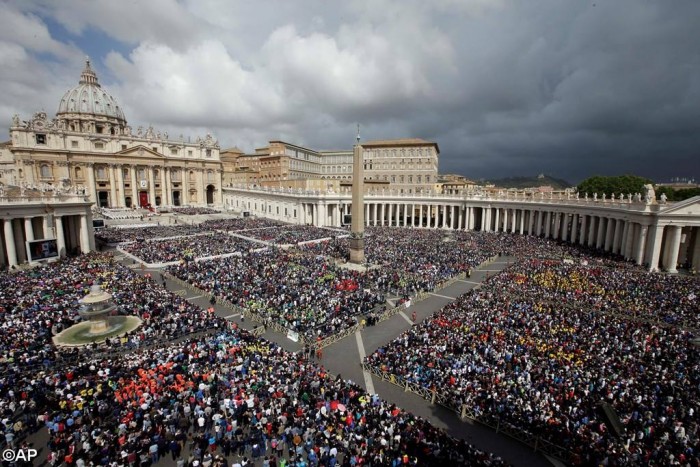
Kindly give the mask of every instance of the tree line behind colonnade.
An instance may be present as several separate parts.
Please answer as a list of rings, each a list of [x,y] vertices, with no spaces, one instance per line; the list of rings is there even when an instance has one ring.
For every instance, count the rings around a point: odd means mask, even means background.
[[[591,196],[596,193],[600,196],[603,194],[610,195],[644,193],[644,185],[655,183],[650,179],[633,175],[623,175],[621,176],[593,176],[582,181],[577,187],[577,191],[582,195],[586,193]],[[700,195],[700,187],[690,188],[676,188],[668,186],[657,186],[655,189],[657,198],[663,194],[666,196],[667,201],[682,201],[689,198]]]

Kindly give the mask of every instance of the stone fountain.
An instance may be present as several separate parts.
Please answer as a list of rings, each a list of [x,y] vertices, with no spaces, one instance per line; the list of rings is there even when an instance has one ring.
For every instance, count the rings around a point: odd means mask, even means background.
[[[53,337],[54,345],[61,347],[73,347],[102,342],[111,337],[117,337],[132,331],[139,327],[141,323],[141,319],[135,316],[110,315],[118,307],[113,302],[111,294],[103,290],[100,284],[91,286],[89,294],[79,301],[80,305],[78,312],[83,321],[72,326]]]

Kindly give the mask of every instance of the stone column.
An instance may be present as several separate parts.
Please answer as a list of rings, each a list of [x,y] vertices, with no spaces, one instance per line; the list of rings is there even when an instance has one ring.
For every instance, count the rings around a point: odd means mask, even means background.
[[[463,219],[463,208],[461,205],[457,207],[457,221],[458,227],[456,228],[462,230],[464,224]]]
[[[18,263],[15,240],[13,228],[12,223],[12,219],[5,218],[3,221],[4,235],[5,239],[5,243],[7,254],[7,264],[8,268],[12,267],[17,265]]]
[[[649,271],[653,272],[658,271],[661,254],[661,248],[664,231],[664,226],[660,225],[652,225],[649,234],[649,238],[647,250],[648,250],[647,256],[649,265],[648,264]]]
[[[217,195],[217,202],[218,204],[223,206],[223,189],[224,185],[223,176],[223,170],[217,169],[216,174],[218,184]]]
[[[627,237],[629,234],[629,222],[623,220],[622,234],[621,237],[619,248],[619,254],[624,257],[625,255],[625,251],[627,239]]]
[[[322,227],[326,226],[327,222],[328,213],[327,210],[327,206],[325,202],[326,201],[319,201],[317,207],[319,215],[318,216],[318,227]],[[276,216],[276,212],[275,210],[275,214]]]
[[[525,219],[526,213],[527,211],[523,209],[520,210],[519,219],[519,233],[520,235],[524,235],[525,227]]]
[[[571,227],[570,238],[569,243],[572,244],[576,244],[578,232],[578,221],[579,217],[577,213],[572,214]]]
[[[608,252],[612,251],[612,247],[614,236],[615,231],[617,226],[617,223],[615,219],[608,219],[606,223],[606,229],[604,249]]]
[[[87,216],[84,214],[80,214],[80,244],[82,253],[89,253],[90,249],[89,236],[87,221]]]
[[[528,235],[533,235],[534,230],[534,226],[536,214],[531,208],[529,211],[528,209]]]
[[[63,257],[66,255],[66,251],[65,239],[64,235],[63,228],[62,216],[58,215],[55,215],[54,218],[55,227],[57,244],[57,248],[59,257]]]
[[[606,222],[606,218],[599,216],[598,219],[598,224],[596,242],[596,248],[599,249],[604,246],[605,226]]]
[[[87,164],[88,182],[87,193],[90,201],[96,204],[96,186],[94,170],[94,163],[90,162]]]
[[[119,194],[115,195],[116,207],[125,207],[124,197],[125,198],[124,188],[123,173],[123,169],[124,169],[122,165],[116,164],[116,187],[114,187],[118,189],[118,193]]]
[[[12,221],[13,232],[14,234],[14,239],[20,243],[16,247],[17,259],[19,263],[25,262],[27,260],[26,253],[26,249],[23,240],[23,235],[22,222],[17,218]]]
[[[542,226],[543,212],[538,210],[536,213],[535,228],[535,235],[539,237],[542,233]]]
[[[385,225],[386,211],[386,203],[382,202],[380,206],[380,225],[384,226]]]
[[[587,240],[587,245],[592,248],[595,244],[596,238],[596,221],[600,222],[599,221],[596,216],[591,215],[590,218],[590,222]]]
[[[189,204],[190,197],[189,192],[189,172],[184,168],[180,168],[181,172],[181,185],[182,205],[184,206]],[[250,210],[244,201],[244,210]]]
[[[499,208],[494,208],[495,212],[495,216],[494,229],[495,232],[499,232],[500,230],[500,213],[501,209]]]
[[[27,241],[31,241],[35,240],[34,236],[34,232],[32,222],[32,217],[25,217],[24,219],[25,235],[25,240]]]
[[[614,236],[613,234],[612,250],[610,250],[614,253],[619,253],[622,233],[624,226],[623,219],[617,219],[615,223]]]
[[[512,209],[511,210],[511,233],[515,234],[517,231],[518,227],[517,220],[518,214],[518,210],[514,208]]]
[[[587,226],[588,216],[586,215],[582,215],[579,236],[579,244],[583,246],[585,243],[586,234],[587,230]]]
[[[692,251],[692,261],[691,268],[696,271],[700,270],[700,227],[694,227],[694,243]]]
[[[171,204],[169,201],[169,192],[167,188],[167,177],[166,173],[167,169],[166,167],[160,167],[160,174],[161,178],[160,182],[161,192],[161,206],[166,206]]]
[[[110,195],[110,202],[109,204],[112,209],[118,206],[116,191],[116,185],[117,181],[115,171],[115,164],[109,164],[109,173]]]
[[[54,238],[49,231],[49,224],[48,222],[49,218],[49,214],[45,214],[42,218],[42,230],[43,238],[45,239]]]
[[[569,222],[569,217],[568,213],[563,213],[562,215],[561,230],[561,238],[563,242],[567,242],[568,240],[568,234],[569,230],[568,226]]]
[[[674,225],[670,226],[669,239],[669,254],[665,263],[666,270],[670,273],[677,273],[677,263],[679,254],[679,250],[681,241],[682,226]]]
[[[147,172],[148,181],[149,199],[149,203],[153,206],[155,206],[155,181],[154,168],[151,166],[149,166]]]
[[[365,218],[365,226],[369,226],[370,224],[370,203],[365,203],[364,207],[365,213],[364,220]]]
[[[131,165],[130,170],[131,180],[130,180],[132,195],[132,207],[139,207],[139,206],[136,175],[137,167],[136,165]]]
[[[509,215],[509,211],[506,207],[503,210],[503,232],[508,232],[509,222],[510,220]]]
[[[629,222],[628,232],[626,240],[625,251],[625,255],[624,255],[626,259],[632,259],[633,251],[633,246],[634,246],[637,234],[637,230],[638,224],[631,222]]]
[[[648,230],[648,225],[640,225],[639,232],[636,242],[635,261],[638,266],[643,264],[645,248],[646,244],[646,238]]]

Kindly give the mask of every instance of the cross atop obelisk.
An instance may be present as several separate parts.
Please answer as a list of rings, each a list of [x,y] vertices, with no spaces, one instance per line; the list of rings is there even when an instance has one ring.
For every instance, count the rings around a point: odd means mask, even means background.
[[[365,261],[364,246],[364,195],[363,182],[364,172],[363,149],[360,143],[360,126],[358,123],[357,128],[356,144],[353,149],[353,169],[351,223],[350,246],[350,262],[357,264],[363,264]]]

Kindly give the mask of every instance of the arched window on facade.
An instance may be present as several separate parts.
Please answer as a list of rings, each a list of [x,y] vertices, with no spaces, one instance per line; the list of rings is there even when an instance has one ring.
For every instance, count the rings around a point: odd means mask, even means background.
[[[49,178],[52,176],[51,171],[51,167],[47,164],[41,164],[40,169],[40,177],[43,178]]]
[[[80,167],[76,167],[74,172],[75,174],[75,178],[78,179],[82,179],[83,177],[82,172],[82,168]]]

